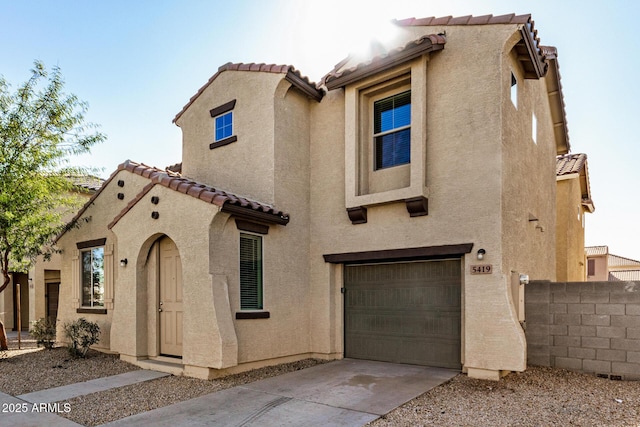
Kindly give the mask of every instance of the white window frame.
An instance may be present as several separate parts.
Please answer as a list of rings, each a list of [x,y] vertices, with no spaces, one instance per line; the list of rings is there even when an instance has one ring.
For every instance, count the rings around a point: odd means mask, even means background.
[[[233,136],[234,134],[234,120],[233,111],[228,111],[218,115],[213,118],[214,122],[214,142],[217,142],[225,140]],[[231,132],[229,135],[218,138],[217,135],[218,128],[217,126],[217,122],[219,118],[222,118],[228,115],[231,117]]]
[[[106,255],[106,251],[104,246],[96,246],[94,247],[80,249],[80,256],[79,260],[80,266],[80,308],[105,308],[106,306],[105,302],[106,282],[106,267],[105,263]],[[89,304],[85,303],[85,284],[84,253],[90,253],[93,259],[93,251],[97,249],[102,249],[102,268],[101,293],[102,297],[101,298],[102,302],[97,304],[94,302],[96,299],[94,294],[96,285],[94,284],[89,286],[90,293],[89,294]],[[93,261],[91,261],[91,270],[90,275],[93,279]]]

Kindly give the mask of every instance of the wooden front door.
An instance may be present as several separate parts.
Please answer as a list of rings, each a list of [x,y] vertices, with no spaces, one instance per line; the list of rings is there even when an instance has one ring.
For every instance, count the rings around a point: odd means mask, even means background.
[[[159,243],[160,252],[159,273],[159,307],[158,307],[160,322],[160,354],[169,356],[182,357],[183,325],[183,300],[182,290],[183,290],[181,261],[176,245],[169,237],[163,237]]]

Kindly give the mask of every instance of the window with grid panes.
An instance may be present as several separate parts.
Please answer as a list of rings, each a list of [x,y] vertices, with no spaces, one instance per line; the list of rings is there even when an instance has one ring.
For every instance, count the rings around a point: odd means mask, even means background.
[[[377,170],[404,164],[410,163],[411,115],[411,91],[406,91],[402,93],[374,102],[374,134],[375,168]]]

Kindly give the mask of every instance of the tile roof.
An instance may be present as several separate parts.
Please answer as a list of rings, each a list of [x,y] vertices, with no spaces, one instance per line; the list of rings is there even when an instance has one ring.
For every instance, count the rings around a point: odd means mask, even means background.
[[[609,254],[607,259],[607,263],[609,267],[632,266],[638,266],[640,269],[640,261],[634,260],[629,258],[623,257],[617,255]]]
[[[559,69],[557,48],[549,46],[540,46],[543,54],[550,66],[548,70],[547,79],[547,89],[551,108],[551,112],[554,128],[554,136],[556,139],[556,149],[558,154],[566,154],[571,150],[566,115],[566,108]]]
[[[497,16],[490,15],[476,16],[469,15],[457,17],[447,16],[443,17],[411,18],[392,21],[399,26],[446,26],[479,25],[510,24],[522,25],[521,31],[523,39],[516,47],[521,58],[529,57],[529,60],[521,60],[525,71],[525,78],[539,78],[545,75],[548,67],[546,63],[545,54],[541,47],[535,26],[530,14],[519,15],[513,14],[506,14]]]
[[[531,22],[531,14],[520,15],[510,14],[495,16],[491,15],[475,16],[469,15],[457,17],[447,16],[443,17],[411,18],[392,21],[401,26],[437,26],[470,25],[505,24],[525,24]]]
[[[608,246],[604,245],[602,246],[595,246],[585,247],[585,252],[587,256],[592,256],[607,255],[608,253]]]
[[[587,160],[587,155],[582,153],[576,154],[570,154],[560,155],[556,157],[556,170],[557,176],[561,176],[570,174],[579,173],[585,165]]]
[[[329,90],[344,86],[352,82],[392,67],[402,62],[418,57],[425,53],[443,49],[446,42],[445,36],[440,34],[429,34],[412,41],[403,46],[390,50],[367,61],[363,62],[345,70],[339,69],[347,62],[349,58],[338,63],[335,68],[322,78],[321,83],[325,85]]]
[[[261,72],[285,74],[285,79],[291,83],[295,87],[311,98],[320,101],[325,93],[320,89],[305,76],[302,76],[300,72],[290,65],[282,65],[258,63],[233,63],[229,62],[219,67],[217,72],[204,84],[174,118],[172,123],[175,123],[193,103],[215,80],[222,72],[229,71],[244,71]]]
[[[126,170],[149,179],[151,182],[141,190],[113,220],[108,226],[109,230],[157,184],[173,190],[209,203],[219,206],[223,211],[235,214],[282,225],[286,225],[289,220],[289,215],[267,204],[255,201],[184,178],[180,174],[168,170],[164,170],[131,161],[127,161],[118,167],[118,170]]]
[[[95,176],[89,175],[82,175],[84,176],[76,175],[71,175],[66,177],[74,186],[82,188],[91,192],[99,190],[105,181],[101,178]]]
[[[557,177],[568,176],[574,174],[579,174],[581,194],[581,200],[582,206],[592,213],[595,211],[595,206],[591,196],[587,160],[587,155],[582,153],[575,154],[567,154],[556,156],[556,173]],[[559,180],[563,178],[558,178]]]
[[[613,271],[609,273],[608,280],[611,281],[640,281],[640,270],[622,270],[620,271]]]

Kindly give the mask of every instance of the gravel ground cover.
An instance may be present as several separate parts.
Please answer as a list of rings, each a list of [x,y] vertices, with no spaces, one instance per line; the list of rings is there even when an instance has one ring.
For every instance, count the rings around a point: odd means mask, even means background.
[[[563,370],[533,366],[523,373],[512,373],[498,382],[475,380],[461,374],[444,384],[416,398],[370,424],[372,427],[395,426],[568,426],[640,426],[640,382],[615,381]],[[224,389],[316,365],[324,362],[316,360],[306,360],[255,370],[209,381],[173,376],[67,400],[73,410],[65,417],[87,426],[94,426],[138,413]],[[71,359],[64,347],[50,351],[36,350],[35,341],[23,339],[23,350],[15,350],[16,344],[14,339],[4,358],[0,354],[0,391],[15,395],[139,369],[119,360],[114,356],[91,351],[87,359]]]
[[[395,426],[557,426],[640,426],[640,381],[614,381],[589,375],[552,368],[531,366],[524,373],[512,373],[498,382],[471,379],[461,373],[450,381],[424,394],[369,424],[374,427]]]

